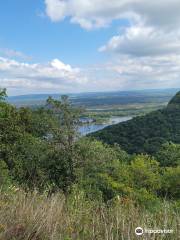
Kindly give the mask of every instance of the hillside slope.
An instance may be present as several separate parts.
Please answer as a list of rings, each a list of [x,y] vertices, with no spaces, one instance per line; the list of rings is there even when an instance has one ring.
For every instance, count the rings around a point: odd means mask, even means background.
[[[175,143],[180,143],[180,92],[178,92],[172,99],[167,106],[167,107],[162,110],[155,111],[148,114],[144,116],[138,117],[135,118],[126,122],[111,126],[107,127],[100,131],[94,133],[90,135],[90,136],[103,141],[104,142],[109,144],[113,144],[117,143],[125,150],[130,153],[151,153],[149,154],[155,153],[161,144],[166,142],[171,141]]]

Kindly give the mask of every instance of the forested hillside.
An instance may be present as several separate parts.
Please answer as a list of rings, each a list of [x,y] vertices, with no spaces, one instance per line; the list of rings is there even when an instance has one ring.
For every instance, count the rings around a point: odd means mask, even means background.
[[[148,114],[144,116],[137,117],[133,119],[126,122],[111,126],[104,129],[95,133],[91,134],[91,136],[106,143],[111,144],[117,143],[125,150],[129,153],[148,153],[153,154],[157,152],[160,146],[164,143],[171,141],[175,143],[180,143],[180,92],[178,92],[174,98],[170,101],[167,107],[161,110],[155,111]]]

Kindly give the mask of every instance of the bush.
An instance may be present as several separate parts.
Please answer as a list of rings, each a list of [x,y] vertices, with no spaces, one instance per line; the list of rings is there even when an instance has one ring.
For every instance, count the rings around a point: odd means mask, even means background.
[[[180,144],[175,144],[170,142],[163,145],[162,146],[159,150],[156,155],[156,159],[160,162],[161,166],[166,167],[172,166],[171,167],[180,165]]]
[[[151,192],[155,193],[160,187],[161,181],[161,177],[159,173],[160,169],[159,167],[159,163],[153,158],[152,158],[147,155],[137,155],[131,163],[131,165],[130,170],[132,175],[133,181],[134,186],[138,189],[140,188],[144,188]]]
[[[166,197],[173,199],[179,199],[180,197],[180,190],[179,192],[180,186],[180,166],[179,166],[175,168],[169,167],[164,170],[162,178],[162,185],[161,192],[165,198]]]

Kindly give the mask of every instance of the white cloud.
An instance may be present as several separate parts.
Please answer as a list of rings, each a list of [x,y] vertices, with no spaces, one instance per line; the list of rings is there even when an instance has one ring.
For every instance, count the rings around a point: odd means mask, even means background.
[[[67,12],[67,5],[65,1],[51,0],[45,0],[46,6],[47,7],[46,10],[47,15],[51,18],[52,21],[56,21],[63,20],[66,16],[65,17],[65,12]]]
[[[98,50],[98,51],[111,53],[110,57],[112,57],[110,65],[103,65],[100,69],[90,73],[91,82],[95,85],[111,88],[112,87],[115,89],[122,87],[133,88],[135,87],[140,88],[144,85],[144,88],[157,87],[180,86],[180,69],[179,65],[180,53],[180,0],[153,0],[149,1],[143,0],[113,0],[109,1],[101,0],[45,0],[46,8],[46,13],[52,21],[61,21],[67,17],[73,23],[79,24],[83,28],[88,29],[92,29],[110,26],[114,20],[126,19],[129,24],[124,26],[124,30],[114,36]],[[110,85],[108,81],[112,83]]]
[[[131,57],[122,54],[119,58],[115,58],[111,62],[88,67],[83,69],[75,68],[56,59],[46,64],[35,64],[23,63],[9,59],[0,57],[0,87],[6,87],[11,94],[37,93],[58,92],[76,92],[85,91],[83,92],[92,91],[123,90],[132,89],[155,88],[180,87],[180,56],[174,55],[152,57],[151,56]]]
[[[53,61],[52,59],[51,65],[53,68],[67,72],[70,72],[68,73],[73,72],[77,72],[77,74],[80,70],[78,68],[74,69],[76,68],[73,69],[70,65],[67,65],[62,62],[58,59],[54,59]]]
[[[180,17],[179,11],[180,7],[180,0],[153,0],[149,1],[143,0],[113,0],[109,1],[101,0],[45,0],[46,8],[46,13],[52,21],[62,21],[65,17],[70,17],[71,21],[79,24],[84,28],[90,29],[95,28],[106,26],[116,19],[127,18],[131,21],[135,22],[140,21],[148,25],[156,26],[160,26],[169,30],[179,27]]]
[[[127,28],[126,28],[125,32],[116,36],[112,37],[107,44],[99,49],[101,51],[107,51],[134,56],[152,56],[168,54],[179,54],[180,52],[180,36],[179,32],[174,32],[166,33],[162,30],[151,27],[139,26],[132,26]]]
[[[91,84],[95,85],[97,89],[106,90],[118,90],[141,89],[166,88],[180,87],[180,56],[173,55],[169,56],[161,56],[151,57],[147,56],[141,57],[131,57],[124,55],[115,59],[110,62],[94,68],[89,70],[91,72],[87,74],[91,77]]]
[[[12,88],[28,90],[41,91],[57,90],[62,91],[71,91],[75,88],[79,87],[80,88],[86,83],[86,79],[81,72],[80,68],[74,68],[69,65],[64,64],[64,63],[57,59],[55,59],[50,62],[46,64],[32,64],[19,62],[15,60],[0,57],[0,86],[10,89]]]
[[[124,16],[124,11],[126,7],[128,1],[120,0],[122,1],[114,0],[109,1],[99,0],[45,0],[46,9],[46,13],[49,18],[53,21],[61,21],[65,19],[63,18],[70,17],[70,22],[79,24],[82,27],[86,29],[90,29],[104,27],[110,24],[110,22],[114,19],[120,18]],[[127,15],[129,12],[129,10],[127,10]],[[133,16],[133,14],[130,15]]]

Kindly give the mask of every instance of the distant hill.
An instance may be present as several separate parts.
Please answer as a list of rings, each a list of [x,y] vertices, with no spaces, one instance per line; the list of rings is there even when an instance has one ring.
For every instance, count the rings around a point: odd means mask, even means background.
[[[158,104],[167,103],[178,90],[176,89],[162,89],[158,90],[143,90],[125,91],[103,92],[94,92],[67,94],[70,98],[73,104],[87,107],[109,106],[113,106],[131,104],[139,104],[154,103]],[[51,96],[55,99],[59,98],[61,94],[33,94],[29,95],[13,96],[8,97],[8,102],[17,106],[35,106],[44,105],[47,98]]]
[[[94,133],[89,135],[103,141],[109,144],[113,144],[117,143],[125,150],[130,153],[149,153],[151,154],[156,152],[162,143],[169,141],[176,143],[180,143],[180,92],[178,92],[170,101],[168,105],[164,109],[152,112],[144,116],[136,117],[126,122],[107,127],[100,131]]]

